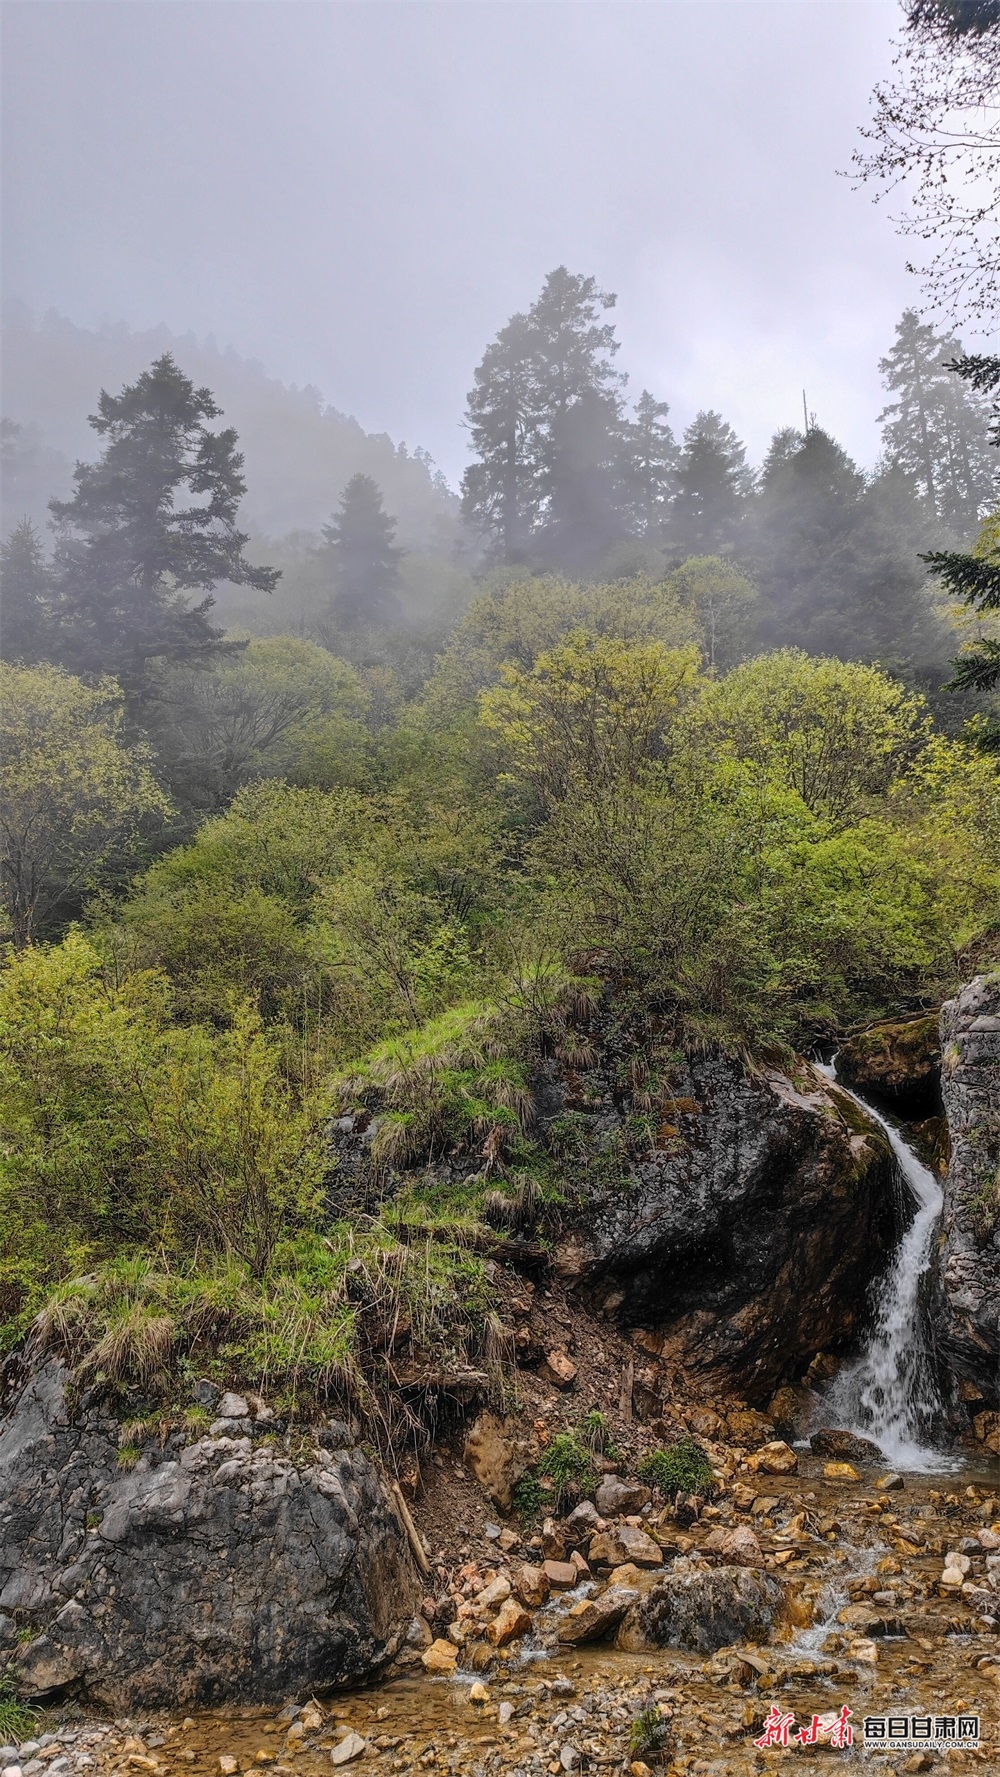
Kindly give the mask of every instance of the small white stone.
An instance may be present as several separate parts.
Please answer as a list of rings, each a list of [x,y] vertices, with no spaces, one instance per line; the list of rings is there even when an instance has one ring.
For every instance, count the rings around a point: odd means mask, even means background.
[[[331,1754],[331,1760],[333,1765],[338,1767],[347,1764],[364,1755],[367,1749],[367,1744],[364,1738],[352,1729],[334,1748]]]

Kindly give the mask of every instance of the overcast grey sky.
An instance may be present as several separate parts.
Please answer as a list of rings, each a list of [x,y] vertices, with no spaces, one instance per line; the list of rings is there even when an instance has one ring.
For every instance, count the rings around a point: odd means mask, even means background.
[[[903,307],[920,296],[888,216],[843,178],[875,81],[887,70],[898,7],[875,0],[551,0],[356,0],[117,0],[15,0],[5,7],[4,277],[7,293],[91,327],[104,317],[216,335],[285,380],[312,383],[366,426],[426,447],[454,481],[467,455],[461,415],[473,368],[496,328],[535,297],[546,272],[561,261],[618,292],[619,365],[669,403],[678,428],[705,405],[722,409],[759,459],[774,428],[800,419],[803,384],[820,421],[868,464],[877,454],[878,362]]]

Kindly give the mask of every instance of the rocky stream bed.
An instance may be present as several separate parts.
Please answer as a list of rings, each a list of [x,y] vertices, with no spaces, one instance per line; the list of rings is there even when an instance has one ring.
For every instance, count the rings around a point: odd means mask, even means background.
[[[84,1773],[122,1777],[218,1777],[263,1770],[306,1777],[345,1766],[385,1773],[437,1771],[464,1777],[608,1770],[643,1776],[648,1769],[747,1777],[783,1768],[830,1771],[841,1761],[887,1773],[1000,1769],[1000,1487],[962,1474],[887,1479],[872,1468],[832,1479],[822,1458],[808,1455],[794,1476],[766,1476],[748,1458],[721,1496],[684,1530],[654,1503],[587,1536],[553,1522],[546,1535],[551,1546],[584,1562],[596,1539],[630,1531],[655,1545],[656,1554],[609,1572],[600,1554],[574,1588],[561,1575],[542,1606],[524,1607],[521,1597],[538,1598],[542,1551],[516,1542],[502,1551],[491,1524],[473,1557],[434,1578],[439,1589],[413,1620],[405,1652],[379,1684],[328,1698],[187,1714],[139,1711],[111,1723],[69,1704],[41,1713],[31,1741],[3,1751],[8,1777]],[[887,1716],[981,1719],[979,1749],[865,1751],[863,1719]],[[673,1619],[692,1646],[656,1646],[647,1630],[665,1575],[698,1587],[697,1606]],[[763,1596],[764,1612],[749,1639],[726,1637],[718,1600],[732,1598],[734,1578],[752,1582]],[[846,1704],[855,1733],[852,1747],[794,1743],[816,1716],[834,1722]],[[629,1752],[634,1722],[652,1710],[664,1724],[662,1754]],[[589,1614],[594,1620],[612,1602],[617,1615],[600,1646],[561,1640]],[[793,1714],[788,1746],[755,1747],[774,1705],[782,1718]]]

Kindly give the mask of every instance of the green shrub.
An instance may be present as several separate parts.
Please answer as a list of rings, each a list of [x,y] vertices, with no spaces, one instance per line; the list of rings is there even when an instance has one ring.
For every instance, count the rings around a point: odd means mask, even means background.
[[[629,1754],[632,1759],[639,1759],[657,1755],[665,1749],[669,1738],[669,1724],[655,1704],[650,1704],[635,1717],[631,1725],[629,1740]]]
[[[512,1489],[512,1499],[514,1510],[524,1523],[532,1523],[540,1516],[547,1497],[539,1482],[537,1475],[529,1471],[520,1477]]]
[[[698,1442],[691,1435],[684,1435],[676,1444],[648,1453],[638,1465],[638,1475],[665,1494],[681,1492],[705,1496],[714,1490],[714,1477],[708,1457]]]
[[[597,1484],[590,1449],[582,1443],[575,1431],[557,1433],[547,1447],[538,1465],[538,1475],[552,1480],[554,1488],[554,1504],[558,1510],[567,1493],[585,1494]]]

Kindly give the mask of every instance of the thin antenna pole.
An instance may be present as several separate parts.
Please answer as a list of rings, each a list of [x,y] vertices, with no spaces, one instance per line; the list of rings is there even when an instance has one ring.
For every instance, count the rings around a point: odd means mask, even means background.
[[[803,388],[802,394],[804,427],[804,434],[808,437],[809,427],[809,422],[806,396],[806,392]]]

